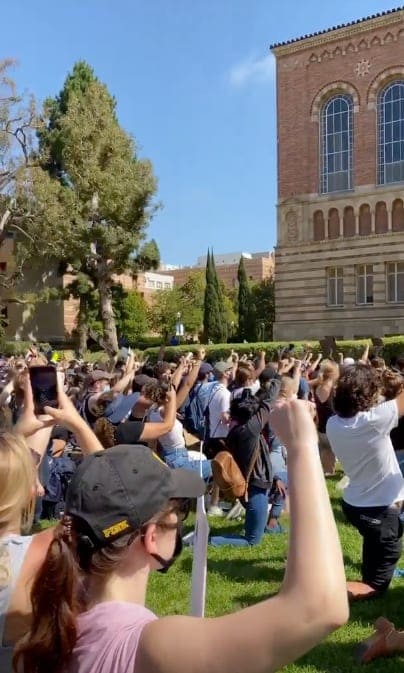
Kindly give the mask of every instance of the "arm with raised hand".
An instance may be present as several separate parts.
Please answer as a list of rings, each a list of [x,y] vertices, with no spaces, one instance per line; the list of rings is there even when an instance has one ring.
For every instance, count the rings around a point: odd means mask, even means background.
[[[266,366],[266,353],[263,349],[260,354],[260,359],[257,366],[255,370],[255,378],[258,379],[262,372],[265,370]]]
[[[69,398],[65,393],[63,389],[63,382],[62,378],[58,376],[58,394],[59,408],[45,407],[46,414],[52,418],[54,423],[66,428],[74,434],[77,440],[79,446],[85,455],[88,455],[104,449],[104,448],[90,427],[80,415]]]
[[[167,394],[166,402],[164,406],[164,414],[161,422],[149,422],[145,423],[140,437],[140,441],[149,441],[157,439],[173,429],[176,418],[177,405],[176,400],[176,394],[174,390],[170,390]]]
[[[200,368],[205,356],[205,349],[199,349],[198,351],[196,360],[192,363],[192,367],[187,376],[185,380],[177,392],[177,409],[179,409],[185,401],[190,392],[197,380]]]
[[[191,670],[195,673],[233,673],[238,670],[253,673],[272,673],[300,657],[348,620],[348,606],[343,559],[336,526],[318,455],[316,430],[306,402],[295,400],[287,403],[279,403],[271,415],[271,427],[288,450],[289,491],[291,514],[290,543],[285,577],[278,595],[230,615],[212,619],[196,619],[182,616],[164,618],[146,625],[140,637],[136,663],[136,673],[146,673],[151,670],[157,670],[161,673],[186,673]],[[182,635],[181,639],[176,638],[179,631]]]

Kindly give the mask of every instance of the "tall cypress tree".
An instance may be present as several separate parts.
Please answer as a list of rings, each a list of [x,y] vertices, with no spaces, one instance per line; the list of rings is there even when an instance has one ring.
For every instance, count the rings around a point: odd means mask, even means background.
[[[238,271],[238,281],[239,285],[238,290],[238,314],[239,329],[238,331],[240,340],[242,341],[246,340],[252,342],[256,341],[256,309],[248,281],[244,263],[244,259],[242,256],[240,259]]]
[[[221,284],[218,277],[214,258],[213,251],[211,251],[211,270],[213,281],[216,291],[218,299],[219,313],[219,320],[220,330],[217,335],[217,343],[226,343],[228,334],[228,327],[226,317],[226,312]]]
[[[210,340],[217,343],[221,341],[222,334],[221,329],[221,320],[219,299],[217,289],[217,285],[218,281],[215,277],[215,271],[213,255],[209,249],[208,251],[206,269],[206,284],[204,302],[204,336],[206,343]]]

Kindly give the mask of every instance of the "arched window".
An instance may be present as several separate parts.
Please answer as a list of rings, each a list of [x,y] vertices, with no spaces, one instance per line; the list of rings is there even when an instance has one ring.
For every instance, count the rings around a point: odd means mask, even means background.
[[[343,233],[344,237],[351,237],[355,236],[355,215],[353,207],[349,206],[344,208],[343,219]]]
[[[340,219],[338,210],[335,208],[330,208],[328,215],[328,235],[329,239],[337,239],[340,235]]]
[[[386,233],[388,230],[388,213],[387,208],[385,202],[377,202],[375,210],[375,231],[377,234]]]
[[[404,204],[402,199],[397,199],[393,202],[392,211],[392,231],[404,231]]]
[[[345,95],[339,95],[328,100],[322,109],[321,116],[321,183],[320,188],[322,193],[329,193],[349,190],[353,188],[352,172],[353,126],[353,104],[351,96]]]
[[[404,79],[390,83],[381,93],[379,99],[378,111],[379,123],[379,184],[386,184],[404,181]]]
[[[359,234],[363,236],[364,235],[371,235],[371,212],[369,204],[361,204],[359,212]]]
[[[314,213],[313,220],[313,239],[316,241],[325,240],[325,226],[324,215],[322,210],[318,210]]]

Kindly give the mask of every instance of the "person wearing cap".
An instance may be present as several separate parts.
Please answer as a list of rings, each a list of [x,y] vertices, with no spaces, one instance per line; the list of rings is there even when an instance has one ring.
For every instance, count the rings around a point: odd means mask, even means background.
[[[279,594],[234,613],[213,619],[201,619],[178,615],[159,619],[144,606],[150,572],[169,570],[181,550],[181,524],[189,508],[189,500],[204,493],[204,483],[195,473],[185,470],[170,470],[144,447],[118,446],[85,459],[72,479],[63,519],[57,526],[45,560],[36,574],[31,595],[35,608],[28,633],[15,647],[15,666],[27,673],[62,670],[66,673],[189,673],[205,673],[212,670],[223,673],[276,671],[300,657],[348,619],[343,560],[336,527],[318,456],[315,427],[303,402],[293,401],[279,406],[273,413],[272,422],[277,433],[288,447],[291,477],[290,492],[292,525],[285,578]]]

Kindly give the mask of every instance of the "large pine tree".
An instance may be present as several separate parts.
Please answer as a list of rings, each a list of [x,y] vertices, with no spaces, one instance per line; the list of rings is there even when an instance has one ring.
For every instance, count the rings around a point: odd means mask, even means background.
[[[158,249],[154,243],[144,244],[145,234],[153,208],[152,199],[157,186],[150,162],[139,157],[134,140],[118,123],[115,100],[86,63],[79,62],[75,65],[58,97],[45,101],[43,126],[39,134],[39,167],[22,180],[21,199],[26,193],[26,184],[31,184],[30,219],[25,225],[34,242],[32,255],[48,260],[57,259],[82,278],[80,300],[94,289],[98,294],[106,347],[111,354],[118,352],[118,343],[113,304],[113,288],[116,276],[129,271],[136,273],[137,269],[155,267],[158,263]],[[86,319],[84,314],[78,322],[84,331]]]

